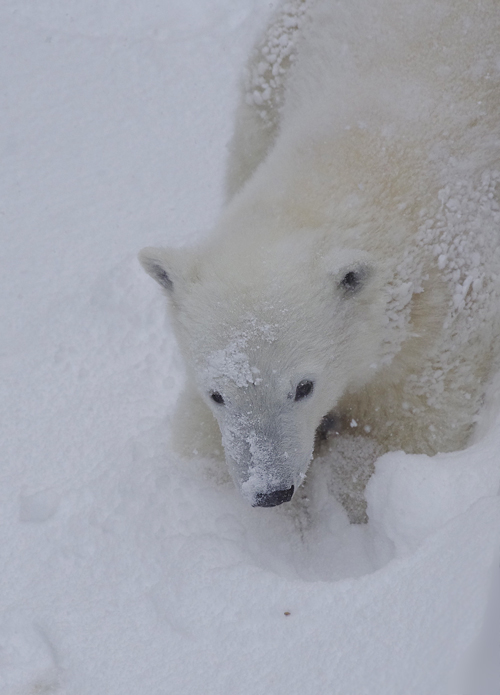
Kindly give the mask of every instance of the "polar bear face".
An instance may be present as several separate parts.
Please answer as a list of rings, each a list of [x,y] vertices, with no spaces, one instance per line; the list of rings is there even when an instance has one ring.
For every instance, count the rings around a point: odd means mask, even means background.
[[[191,378],[219,424],[227,462],[232,478],[244,497],[254,506],[274,506],[289,500],[304,478],[312,456],[317,428],[345,392],[367,381],[381,340],[380,304],[377,300],[377,271],[367,254],[356,250],[335,250],[321,257],[293,244],[280,245],[272,251],[267,249],[264,256],[234,260],[234,255],[225,253],[201,254],[145,249],[140,256],[144,267],[165,289],[170,301],[177,336]]]

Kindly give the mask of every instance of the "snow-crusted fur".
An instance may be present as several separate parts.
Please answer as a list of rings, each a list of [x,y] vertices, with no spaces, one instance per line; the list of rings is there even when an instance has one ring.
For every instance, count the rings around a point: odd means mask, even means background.
[[[244,80],[228,168],[228,203],[214,232],[200,248],[173,250],[145,249],[140,257],[146,269],[165,287],[188,372],[187,389],[179,404],[174,431],[184,453],[214,454],[223,443],[232,478],[251,504],[265,504],[274,491],[296,488],[305,477],[321,423],[374,440],[376,453],[398,449],[429,454],[460,449],[467,443],[498,353],[500,245],[500,6],[497,0],[420,0],[414,3],[397,0],[295,0],[282,6],[253,52]],[[311,381],[313,392],[296,400],[298,383]]]

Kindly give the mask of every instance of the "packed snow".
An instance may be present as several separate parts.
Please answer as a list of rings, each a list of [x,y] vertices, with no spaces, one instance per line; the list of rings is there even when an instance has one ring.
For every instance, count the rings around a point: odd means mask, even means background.
[[[491,385],[473,442],[465,451],[429,457],[391,453],[380,458],[367,488],[368,524],[351,525],[335,494],[331,473],[320,457],[312,466],[299,505],[269,509],[250,508],[233,486],[220,462],[195,458],[182,460],[171,452],[169,422],[184,379],[182,362],[164,312],[164,299],[140,268],[135,255],[142,246],[183,244],[200,238],[212,225],[222,204],[225,151],[237,98],[237,82],[247,56],[273,5],[265,0],[195,0],[143,1],[4,0],[0,8],[2,194],[2,346],[0,555],[0,695],[199,695],[497,695],[500,690],[500,600],[498,568],[500,549],[500,380]],[[429,231],[443,270],[453,274],[445,220],[458,215],[475,191],[447,191],[441,231]],[[457,308],[482,287],[473,248],[465,248],[466,264],[457,276]],[[291,58],[297,18],[273,64]],[[495,216],[486,180],[481,204],[488,221]],[[253,99],[267,100],[265,83],[253,86]]]

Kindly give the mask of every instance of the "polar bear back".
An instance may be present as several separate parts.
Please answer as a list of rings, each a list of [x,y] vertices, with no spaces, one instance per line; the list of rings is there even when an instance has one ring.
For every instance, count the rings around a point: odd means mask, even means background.
[[[500,14],[496,0],[479,3],[468,0],[421,1],[416,3],[399,0],[345,0],[335,3],[324,0],[295,0],[282,6],[254,50],[245,74],[228,169],[227,186],[229,198],[237,191],[266,157],[279,134],[291,127],[311,131],[327,121],[330,132],[357,127],[417,132],[420,143],[435,147],[438,160],[454,155],[448,149],[438,153],[437,141],[443,135],[449,139],[452,132],[457,151],[467,149],[480,165],[498,156],[500,135],[500,60],[499,56]]]

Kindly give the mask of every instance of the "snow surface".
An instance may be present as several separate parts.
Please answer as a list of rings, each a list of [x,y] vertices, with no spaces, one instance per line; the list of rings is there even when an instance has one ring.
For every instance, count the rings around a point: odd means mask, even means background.
[[[326,470],[313,465],[309,478],[309,504],[300,515],[278,509],[249,509],[215,462],[179,459],[170,451],[168,423],[183,380],[182,364],[164,314],[164,300],[135,260],[141,246],[189,242],[211,227],[221,206],[225,145],[230,137],[238,74],[271,6],[266,0],[140,0],[45,0],[3,0],[0,7],[2,265],[0,543],[0,695],[135,695],[292,695],[498,695],[500,680],[498,564],[500,544],[500,383],[493,384],[476,439],[468,450],[433,458],[392,453],[381,458],[367,491],[370,523],[353,527],[329,490]]]

